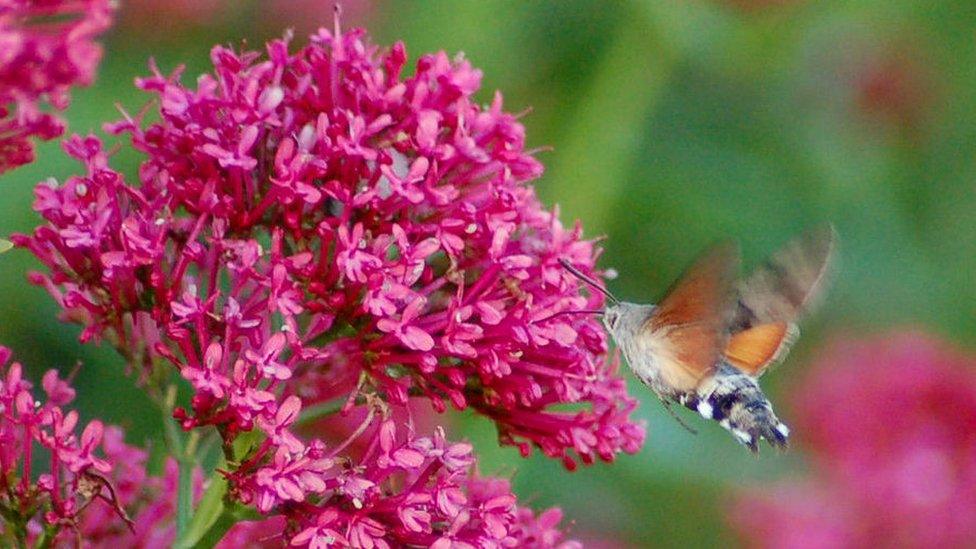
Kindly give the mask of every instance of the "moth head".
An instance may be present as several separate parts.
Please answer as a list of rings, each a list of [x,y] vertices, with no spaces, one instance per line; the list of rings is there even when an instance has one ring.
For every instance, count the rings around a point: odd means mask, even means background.
[[[623,302],[618,303],[607,306],[603,315],[603,323],[610,334],[618,344],[639,332],[641,326],[653,311],[654,306]]]

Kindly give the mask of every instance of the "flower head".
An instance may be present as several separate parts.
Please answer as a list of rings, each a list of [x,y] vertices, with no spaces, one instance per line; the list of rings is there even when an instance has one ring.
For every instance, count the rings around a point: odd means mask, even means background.
[[[130,135],[134,146],[146,154],[137,186],[110,168],[97,138],[71,138],[65,150],[86,164],[89,172],[57,186],[38,185],[36,208],[49,222],[17,243],[30,248],[52,271],[33,279],[47,286],[70,317],[86,325],[82,338],[107,337],[123,345],[126,355],[158,357],[173,364],[197,390],[192,409],[181,413],[185,426],[216,424],[235,432],[249,430],[256,415],[271,421],[278,409],[267,397],[318,381],[322,400],[368,389],[399,406],[412,394],[426,395],[438,407],[474,408],[497,423],[503,440],[528,452],[533,445],[571,466],[638,450],[644,430],[627,418],[635,405],[605,354],[607,341],[597,322],[582,316],[552,316],[561,310],[600,307],[603,296],[581,296],[578,282],[557,263],[562,257],[591,272],[597,252],[578,227],[564,230],[555,213],[543,210],[526,182],[542,173],[540,164],[523,150],[523,126],[503,110],[500,94],[485,108],[473,102],[481,74],[460,57],[452,61],[442,53],[421,57],[412,77],[403,77],[406,55],[400,43],[381,55],[356,31],[341,35],[321,30],[307,47],[289,54],[287,39],[269,43],[266,57],[219,47],[213,49],[214,74],[202,76],[194,90],[157,71],[138,85],[159,97],[161,120],[143,129],[138,119],[127,118],[110,129]],[[582,405],[572,413],[554,410],[564,402]]]
[[[598,250],[576,228],[565,230],[554,211],[543,210],[527,182],[541,174],[541,165],[524,150],[524,128],[503,109],[500,93],[485,107],[474,102],[481,74],[464,60],[440,53],[421,57],[412,76],[405,77],[406,55],[401,43],[382,54],[358,32],[320,30],[303,49],[290,53],[288,39],[269,42],[265,54],[214,47],[211,56],[215,69],[190,88],[156,69],[137,85],[158,98],[159,120],[151,123],[129,116],[107,128],[128,138],[145,156],[136,185],[111,168],[98,138],[72,137],[64,149],[85,164],[88,173],[55,185],[39,184],[35,208],[47,222],[15,243],[32,251],[49,269],[32,277],[60,303],[65,318],[84,324],[82,339],[106,338],[142,369],[141,378],[149,385],[177,371],[194,389],[189,406],[173,413],[185,430],[214,426],[223,438],[230,498],[288,518],[283,536],[290,544],[323,547],[339,543],[382,548],[388,539],[402,544],[450,546],[514,545],[528,539],[547,547],[560,539],[552,512],[537,521],[518,508],[506,484],[486,490],[473,472],[475,461],[470,444],[449,441],[440,429],[430,436],[390,419],[412,397],[426,398],[436,410],[472,408],[497,423],[501,442],[516,445],[526,455],[534,446],[571,468],[639,449],[644,428],[628,418],[635,405],[607,355],[607,337],[594,319],[556,312],[602,306],[602,296],[581,294],[579,282],[558,264],[561,258],[592,274]],[[321,402],[340,402],[343,414],[358,413],[362,420],[342,441],[296,436],[302,410]],[[255,443],[233,445],[241,433]]]
[[[296,546],[326,547],[332,544],[366,547],[428,546],[435,547],[533,546],[538,547],[557,547],[563,541],[563,534],[555,529],[561,518],[557,510],[546,511],[537,519],[531,511],[519,508],[506,480],[475,477],[471,472],[474,460],[470,444],[448,442],[440,429],[429,438],[398,430],[393,421],[383,421],[377,425],[370,446],[378,450],[366,454],[354,470],[335,470],[325,484],[332,494],[330,503],[300,517],[290,544]]]
[[[46,105],[61,111],[68,105],[70,87],[90,84],[101,55],[101,48],[93,39],[109,27],[113,8],[111,0],[0,0],[0,173],[33,160],[32,138],[47,140],[60,135],[64,129],[61,119],[43,110]]]
[[[78,413],[61,408],[73,400],[74,390],[52,369],[42,377],[46,400],[35,400],[32,384],[23,378],[23,367],[17,362],[9,363],[10,351],[0,346],[0,509],[4,524],[0,531],[0,543],[12,545],[18,536],[27,536],[33,544],[42,533],[57,546],[66,545],[80,536],[88,546],[109,546],[113,542],[142,547],[169,547],[174,537],[176,469],[170,465],[166,480],[148,476],[145,469],[147,452],[124,444],[122,430],[93,419],[78,436]],[[36,470],[38,464],[45,464],[42,474]]]

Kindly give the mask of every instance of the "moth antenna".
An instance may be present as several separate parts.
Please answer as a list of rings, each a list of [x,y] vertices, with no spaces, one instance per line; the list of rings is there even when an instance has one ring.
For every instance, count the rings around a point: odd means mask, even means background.
[[[590,314],[603,315],[605,311],[595,309],[589,310],[583,309],[585,310],[567,310],[554,313],[548,316],[532,322],[543,322],[559,316],[571,314]]]
[[[566,260],[563,258],[559,258],[558,261],[566,270],[579,279],[593,288],[597,290],[615,303],[619,303],[619,300],[604,287],[592,278],[584,274],[573,266]]]
[[[689,432],[694,435],[698,434],[697,430],[696,430],[685,423],[683,419],[676,413],[668,402],[661,400],[662,403],[669,414],[685,429]]]

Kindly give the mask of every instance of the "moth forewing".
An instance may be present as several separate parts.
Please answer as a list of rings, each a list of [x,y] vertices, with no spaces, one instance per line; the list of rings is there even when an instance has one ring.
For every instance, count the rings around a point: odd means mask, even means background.
[[[644,348],[642,352],[654,357],[660,380],[674,392],[691,391],[706,377],[713,372],[727,340],[727,329],[733,286],[738,268],[738,248],[733,243],[727,242],[712,247],[702,254],[682,275],[664,296],[643,325],[637,337]]]

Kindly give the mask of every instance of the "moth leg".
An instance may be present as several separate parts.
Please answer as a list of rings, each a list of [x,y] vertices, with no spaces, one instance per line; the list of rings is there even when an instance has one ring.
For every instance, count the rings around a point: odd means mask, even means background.
[[[671,406],[671,402],[662,397],[659,396],[659,399],[668,413],[685,429],[689,432],[694,435],[698,434],[697,430],[696,430],[685,423],[683,419],[675,412]]]

